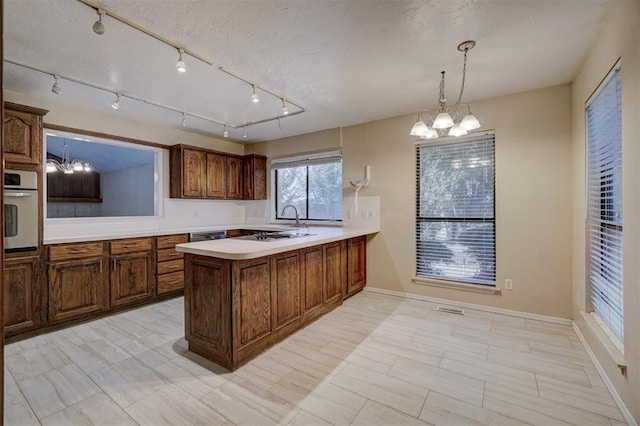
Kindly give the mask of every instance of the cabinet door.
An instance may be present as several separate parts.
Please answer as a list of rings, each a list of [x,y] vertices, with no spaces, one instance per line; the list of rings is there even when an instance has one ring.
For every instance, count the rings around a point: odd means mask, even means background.
[[[50,263],[48,268],[49,290],[49,321],[60,321],[97,311],[107,308],[107,288],[103,275],[102,257],[96,258]]]
[[[342,298],[346,280],[345,275],[346,249],[346,245],[344,241],[338,241],[338,242],[327,244],[325,246],[325,270],[324,293],[324,303],[334,298]]]
[[[40,152],[41,116],[25,112],[5,109],[3,122],[4,130],[4,143],[5,161],[15,163],[39,165],[41,161]]]
[[[206,153],[202,151],[188,149],[184,149],[183,154],[183,188],[182,195],[187,198],[204,198],[206,185],[206,171],[207,166],[206,161]]]
[[[153,297],[154,281],[154,274],[153,255],[149,252],[134,253],[123,256],[111,256],[112,265],[111,272],[111,302],[112,306],[118,306]]]
[[[294,252],[288,252],[278,255],[272,257],[271,285],[272,301],[272,310],[274,331],[301,316],[300,301],[300,255],[298,251]]]
[[[268,334],[272,329],[272,289],[270,283],[270,263],[268,258],[260,258],[251,260],[233,262],[233,307],[234,341],[237,346],[241,347]]]
[[[39,297],[41,285],[39,272],[40,268],[39,258],[35,257],[30,258],[12,259],[5,261],[4,266],[4,287],[3,291],[4,317],[4,327],[5,335],[12,335],[36,327],[39,319]]]
[[[252,155],[244,158],[243,161],[243,199],[252,200],[262,200],[267,198],[267,186],[266,163],[266,157]]]
[[[207,153],[206,158],[207,158],[206,175],[206,198],[225,198],[226,174],[225,166],[226,168],[225,156],[217,154]]]
[[[322,305],[323,301],[324,266],[323,251],[322,245],[313,247],[301,250],[302,258],[302,309],[304,313]]]
[[[242,199],[242,159],[234,157],[226,157],[226,198],[231,199]]]
[[[347,242],[347,295],[351,295],[360,290],[366,285],[366,236],[349,239]]]

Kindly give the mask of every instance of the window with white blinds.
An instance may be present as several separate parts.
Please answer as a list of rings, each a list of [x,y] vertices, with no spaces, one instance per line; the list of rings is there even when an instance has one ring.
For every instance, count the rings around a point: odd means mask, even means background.
[[[493,133],[483,133],[469,136],[419,144],[416,148],[417,160],[416,234],[417,276],[484,285],[495,285],[496,264],[495,247],[495,138]]]
[[[279,220],[295,218],[295,211],[290,208],[283,210],[286,205],[295,205],[300,219],[324,221],[342,221],[342,157],[340,152],[332,152],[318,155],[287,158],[272,161],[271,166],[275,190],[275,218]]]
[[[586,104],[587,144],[587,270],[591,308],[619,339],[623,341],[623,214],[622,174],[621,71],[617,64]]]

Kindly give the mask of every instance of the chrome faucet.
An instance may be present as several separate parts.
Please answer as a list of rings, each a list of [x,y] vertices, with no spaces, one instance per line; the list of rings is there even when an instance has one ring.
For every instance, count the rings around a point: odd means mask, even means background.
[[[291,204],[286,204],[283,208],[281,214],[282,215],[286,214],[285,213],[285,210],[289,207],[293,208],[295,213],[295,221],[296,221],[295,225],[296,227],[300,227],[299,214],[297,209],[295,205]]]

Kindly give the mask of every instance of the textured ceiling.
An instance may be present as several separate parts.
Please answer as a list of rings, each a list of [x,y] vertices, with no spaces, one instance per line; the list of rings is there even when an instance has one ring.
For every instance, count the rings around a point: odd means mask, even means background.
[[[263,141],[415,112],[422,107],[435,107],[440,70],[447,70],[448,97],[454,98],[461,76],[462,54],[455,49],[459,41],[476,39],[477,47],[470,52],[465,100],[469,101],[570,82],[598,32],[611,0],[339,0],[100,0],[102,6],[215,62],[213,67],[186,56],[187,73],[175,72],[176,50],[109,17],[104,17],[105,34],[99,37],[90,29],[97,16],[96,11],[76,0],[5,0],[4,57],[107,87],[236,125],[279,115],[282,101],[260,91],[261,103],[250,103],[251,87],[218,71],[218,65],[303,106],[307,112],[281,120],[249,127],[247,142]],[[62,95],[51,94],[52,77],[5,63],[4,89],[64,98],[65,102],[108,112],[114,95],[62,81]],[[180,115],[124,98],[118,112],[141,121],[179,127]],[[188,117],[188,129],[221,137],[224,127]],[[241,141],[241,130],[234,130],[229,137]]]

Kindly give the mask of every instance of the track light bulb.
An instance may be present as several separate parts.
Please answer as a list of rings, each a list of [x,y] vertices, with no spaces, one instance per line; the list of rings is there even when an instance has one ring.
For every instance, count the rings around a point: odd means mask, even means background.
[[[245,140],[248,137],[246,127],[244,127],[243,132],[242,138],[243,137]]]
[[[182,113],[182,117],[180,122],[180,126],[182,127],[186,127],[187,125],[187,123],[185,113]]]
[[[176,64],[176,68],[178,72],[183,73],[187,72],[186,71],[186,65],[182,57],[183,51],[182,49],[178,49],[179,53],[179,58]]]
[[[282,115],[288,115],[289,113],[288,109],[286,105],[285,100],[286,99],[282,98]]]
[[[99,18],[93,25],[93,32],[99,35],[103,35],[105,31],[105,28],[103,23],[102,22],[102,18],[104,14],[104,12],[102,9],[98,9],[97,12],[99,16]]]
[[[229,134],[228,129],[226,124],[225,126],[225,130],[224,128],[223,136],[224,138],[228,138]]]
[[[113,109],[118,110],[120,107],[120,95],[118,94],[116,94],[116,99],[111,105]]]
[[[58,76],[54,75],[54,80],[55,80],[51,90],[54,94],[60,94],[61,92],[61,87],[58,80]]]
[[[255,85],[252,85],[253,91],[251,98],[252,102],[254,103],[258,103],[260,100],[256,92],[256,90]]]

